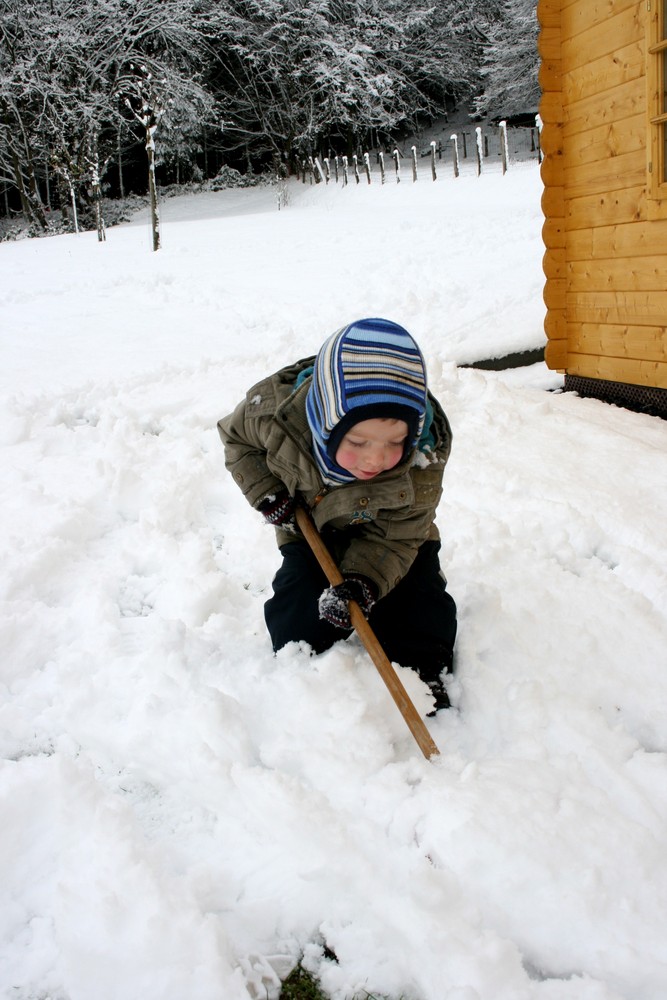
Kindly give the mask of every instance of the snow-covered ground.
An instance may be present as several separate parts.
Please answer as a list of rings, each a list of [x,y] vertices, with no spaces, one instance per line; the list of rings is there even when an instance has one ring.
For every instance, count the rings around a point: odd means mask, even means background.
[[[667,995],[667,648],[667,423],[557,391],[561,380],[542,365],[499,374],[456,365],[543,345],[541,183],[535,162],[474,175],[392,183],[329,188],[290,184],[290,205],[278,212],[275,188],[231,191],[172,200],[162,205],[163,250],[151,253],[146,218],[110,231],[104,246],[91,234],[0,245],[0,488],[2,492],[0,994],[4,1000],[241,1000],[277,997],[280,979],[299,958],[334,998],[385,996],[398,1000],[664,1000]],[[226,473],[215,424],[260,376],[311,352],[339,325],[365,315],[384,315],[410,328],[427,355],[431,384],[454,425],[454,447],[439,515],[445,571],[459,606],[460,630],[451,710],[426,721],[442,756],[426,761],[356,638],[315,659],[292,647],[272,656],[261,612],[279,558],[272,537]],[[400,676],[422,715],[431,707],[425,688],[410,670]]]

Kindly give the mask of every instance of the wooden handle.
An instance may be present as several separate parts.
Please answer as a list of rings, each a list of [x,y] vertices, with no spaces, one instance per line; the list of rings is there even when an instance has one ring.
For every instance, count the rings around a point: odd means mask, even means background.
[[[423,754],[428,759],[440,753],[424,722],[416,710],[397,674],[356,601],[350,599],[349,604],[351,622],[371,658]],[[297,506],[296,513],[297,523],[331,585],[335,586],[343,582],[343,577],[330,554],[310,516],[303,508]]]

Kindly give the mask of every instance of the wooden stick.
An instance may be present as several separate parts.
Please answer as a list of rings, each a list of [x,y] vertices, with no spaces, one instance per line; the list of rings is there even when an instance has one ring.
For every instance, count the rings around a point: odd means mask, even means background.
[[[440,751],[433,740],[424,722],[416,710],[397,674],[356,601],[350,600],[349,605],[351,622],[365,647],[426,759],[439,755]],[[296,521],[331,585],[335,586],[345,581],[330,554],[310,516],[302,507],[296,507]]]

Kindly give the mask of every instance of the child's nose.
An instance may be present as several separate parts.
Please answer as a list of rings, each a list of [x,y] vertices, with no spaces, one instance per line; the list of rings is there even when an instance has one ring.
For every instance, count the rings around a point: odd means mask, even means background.
[[[370,451],[366,457],[366,467],[367,471],[373,471],[381,468],[384,460],[384,454],[382,449],[374,449]]]

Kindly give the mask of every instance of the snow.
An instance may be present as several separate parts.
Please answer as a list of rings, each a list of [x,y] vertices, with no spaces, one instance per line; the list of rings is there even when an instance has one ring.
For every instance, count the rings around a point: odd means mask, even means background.
[[[14,1000],[243,1000],[278,996],[281,979],[300,958],[334,999],[382,995],[397,1000],[657,1000],[667,997],[667,674],[665,667],[667,608],[667,424],[559,390],[562,378],[541,365],[499,373],[457,366],[543,345],[540,183],[537,163],[487,167],[479,179],[468,168],[458,180],[420,164],[420,180],[341,186],[289,184],[289,206],[278,211],[277,189],[232,190],[163,202],[161,251],[152,254],[147,216],[108,231],[105,245],[93,233],[0,245],[2,338],[0,421],[2,576],[0,746],[0,996]],[[425,351],[432,386],[454,425],[454,444],[438,519],[443,536],[442,562],[461,617],[451,709],[425,721],[442,755],[425,761],[358,639],[315,657],[294,646],[272,656],[261,613],[279,557],[272,536],[227,475],[215,424],[259,377],[312,352],[337,326],[364,315],[383,315],[409,327]],[[422,717],[432,702],[413,671],[399,669],[401,678]]]

